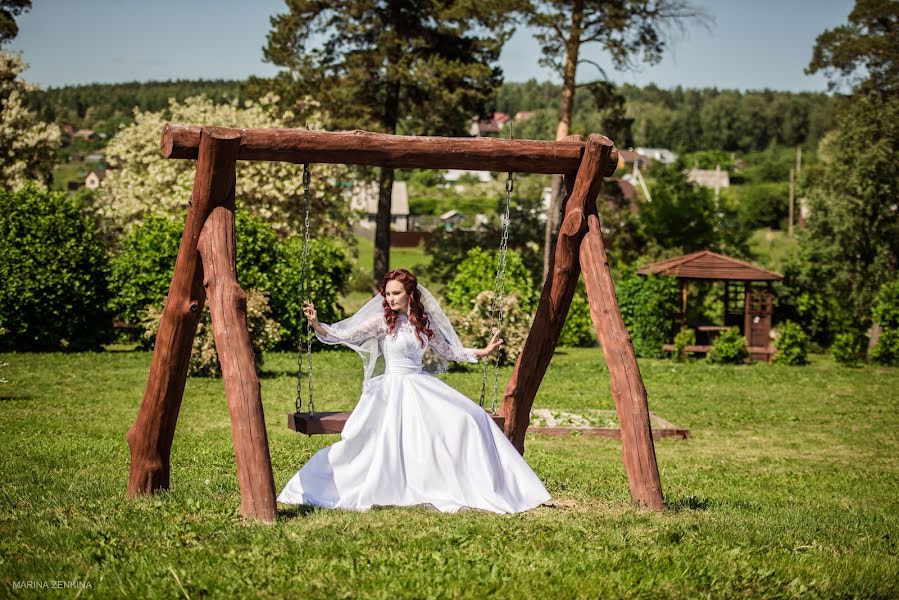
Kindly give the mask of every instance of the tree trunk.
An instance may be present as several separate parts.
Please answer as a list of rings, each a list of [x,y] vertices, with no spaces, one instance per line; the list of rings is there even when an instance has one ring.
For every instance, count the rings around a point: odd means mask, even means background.
[[[569,135],[571,120],[573,111],[576,83],[576,75],[584,11],[584,0],[574,0],[572,8],[572,16],[566,41],[566,56],[564,65],[559,118],[556,135],[556,141],[561,140]],[[561,205],[564,195],[562,188],[562,175],[554,175],[552,181],[550,205],[548,209],[545,227],[543,277],[545,281],[550,271],[550,264],[555,252],[555,241],[558,234],[561,212]]]
[[[381,168],[379,180],[378,207],[376,218],[376,226],[374,244],[374,277],[373,286],[376,292],[379,285],[389,268],[390,232],[390,228],[392,205],[392,189],[394,177],[394,168]]]

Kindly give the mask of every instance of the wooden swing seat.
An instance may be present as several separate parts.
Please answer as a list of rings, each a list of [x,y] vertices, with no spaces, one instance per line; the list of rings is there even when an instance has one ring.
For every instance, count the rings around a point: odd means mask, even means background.
[[[308,435],[331,434],[340,434],[352,412],[350,411],[342,412],[316,412],[312,414],[305,412],[288,413],[288,426],[291,430]],[[504,429],[504,416],[487,412],[500,429]]]

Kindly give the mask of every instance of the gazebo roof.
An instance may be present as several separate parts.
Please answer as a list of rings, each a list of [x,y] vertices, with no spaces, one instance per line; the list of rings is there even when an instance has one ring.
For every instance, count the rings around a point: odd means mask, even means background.
[[[638,270],[638,274],[645,275],[651,274],[669,276],[686,279],[753,281],[778,281],[783,279],[783,275],[762,269],[749,263],[707,250],[705,250],[653,263],[642,267]]]

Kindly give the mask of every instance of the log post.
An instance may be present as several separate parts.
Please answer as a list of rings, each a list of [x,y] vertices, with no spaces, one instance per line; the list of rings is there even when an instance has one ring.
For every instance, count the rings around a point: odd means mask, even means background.
[[[222,203],[214,208],[202,231],[198,246],[203,261],[204,285],[209,301],[215,345],[221,366],[231,422],[241,500],[241,516],[272,522],[276,519],[276,499],[271,462],[260,389],[246,317],[247,295],[237,282],[235,232],[235,155],[230,164],[228,192]]]
[[[572,299],[576,289],[579,275],[578,249],[586,230],[586,207],[594,205],[613,147],[612,142],[603,136],[593,134],[585,144],[585,151],[573,185],[569,187],[569,195],[565,202],[565,207],[549,275],[544,282],[540,298],[531,328],[506,389],[500,413],[505,419],[504,432],[519,452],[524,454],[524,440],[534,399],[556,347]]]
[[[213,134],[204,137],[200,150],[192,194],[167,299],[156,338],[148,382],[138,416],[126,435],[132,457],[127,492],[129,498],[168,488],[170,483],[170,452],[185,385],[193,341],[205,301],[202,266],[197,248],[202,229],[211,211],[226,195],[231,182],[227,174],[233,170],[240,139],[236,135],[218,136]]]
[[[662,511],[664,503],[652,437],[646,392],[639,369],[632,343],[621,316],[603,242],[598,215],[594,205],[588,214],[586,235],[580,247],[580,262],[586,285],[591,317],[595,326],[610,374],[612,394],[620,423],[623,461],[632,498],[643,507]]]

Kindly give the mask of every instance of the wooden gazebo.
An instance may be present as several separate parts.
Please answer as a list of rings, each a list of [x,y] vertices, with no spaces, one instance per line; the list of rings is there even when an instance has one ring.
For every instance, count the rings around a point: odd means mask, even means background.
[[[686,348],[687,352],[708,352],[712,338],[724,329],[737,326],[746,339],[752,360],[770,361],[774,351],[770,344],[770,332],[772,323],[773,293],[772,282],[782,280],[784,276],[725,255],[705,250],[642,266],[637,272],[642,275],[656,275],[677,277],[681,285],[681,321],[686,327],[687,285],[690,280],[724,281],[724,325],[696,325],[697,344]],[[666,344],[663,349],[673,351],[674,345]]]

